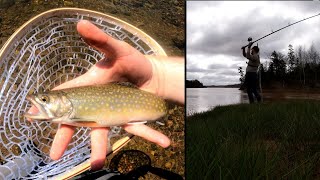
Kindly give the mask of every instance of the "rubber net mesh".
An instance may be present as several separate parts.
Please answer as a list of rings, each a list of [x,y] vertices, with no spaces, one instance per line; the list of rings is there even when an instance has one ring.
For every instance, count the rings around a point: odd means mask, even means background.
[[[50,147],[57,129],[57,125],[46,122],[42,122],[38,121],[33,123],[28,122],[22,115],[32,106],[25,98],[28,93],[52,89],[54,87],[64,82],[72,79],[84,73],[94,64],[103,57],[103,54],[88,46],[80,37],[76,31],[76,24],[79,19],[88,19],[108,34],[116,38],[127,42],[144,54],[154,54],[155,52],[143,41],[136,35],[130,33],[121,27],[121,25],[116,25],[105,19],[87,14],[79,14],[57,13],[49,17],[42,18],[32,25],[32,28],[28,28],[19,33],[13,43],[3,50],[7,52],[6,56],[0,60],[0,149],[0,179],[44,179],[61,173],[77,165],[90,157],[90,147],[89,128],[78,128],[67,150],[61,159],[57,161],[52,161],[49,156]]]

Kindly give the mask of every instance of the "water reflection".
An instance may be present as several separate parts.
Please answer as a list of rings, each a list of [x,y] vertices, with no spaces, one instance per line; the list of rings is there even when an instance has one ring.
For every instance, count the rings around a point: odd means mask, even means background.
[[[236,88],[188,88],[187,91],[187,115],[188,115],[194,112],[200,112],[205,111],[218,105],[238,104],[239,103],[247,103],[248,101],[247,95],[241,91]]]
[[[187,116],[195,112],[199,112],[206,111],[219,105],[224,105],[244,103],[248,103],[248,97],[246,93],[242,91],[238,90],[238,88],[187,88]],[[305,99],[320,100],[319,90],[309,90],[299,89],[301,90],[283,89],[278,90],[263,90],[262,96],[263,98],[263,102],[280,101],[294,100],[301,99]]]

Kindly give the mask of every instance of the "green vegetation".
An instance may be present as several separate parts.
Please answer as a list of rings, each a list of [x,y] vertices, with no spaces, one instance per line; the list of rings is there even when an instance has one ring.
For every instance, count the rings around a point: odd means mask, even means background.
[[[319,109],[320,105],[319,101],[305,101],[291,101],[257,104],[253,105],[247,104],[225,106],[216,108],[207,112],[197,113],[187,118],[186,137],[186,175],[187,179],[320,179],[320,113]]]

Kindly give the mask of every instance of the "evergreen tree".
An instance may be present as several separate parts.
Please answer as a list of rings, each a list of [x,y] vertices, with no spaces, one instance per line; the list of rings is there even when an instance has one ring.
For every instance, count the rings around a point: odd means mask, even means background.
[[[284,55],[275,51],[273,51],[271,55],[270,70],[273,73],[276,80],[283,80],[285,76],[286,72],[286,64],[284,60]]]
[[[317,83],[317,78],[318,80],[317,76],[318,72],[317,74],[317,65],[319,62],[319,55],[314,46],[314,44],[312,44],[309,49],[308,54],[310,62],[310,68],[312,72],[313,76],[313,80],[314,80],[313,84]]]
[[[293,72],[295,67],[295,60],[296,60],[293,47],[290,43],[289,45],[288,54],[288,72]]]
[[[238,71],[240,75],[239,82],[240,80],[241,84],[243,84],[245,79],[244,74],[244,72],[241,66],[240,68],[239,66]]]
[[[298,50],[296,57],[296,63],[297,67],[296,68],[299,75],[299,78],[302,85],[305,86],[305,62],[306,62],[304,58],[304,50],[301,45],[300,47],[299,45]]]
[[[276,81],[281,82],[283,86],[292,85],[295,87],[299,86],[306,87],[304,86],[313,87],[320,86],[320,82],[319,84],[318,81],[320,74],[320,54],[317,50],[313,44],[307,49],[301,46],[298,46],[295,51],[293,47],[290,43],[288,46],[288,53],[285,55],[275,50],[270,54],[270,61],[260,65],[259,71],[261,75],[261,84],[266,87],[274,85]],[[244,77],[244,73],[241,67],[239,67],[238,71],[240,75],[239,81],[243,83]]]
[[[203,85],[199,80],[195,79],[196,80],[186,80],[186,88],[200,88],[205,87]]]

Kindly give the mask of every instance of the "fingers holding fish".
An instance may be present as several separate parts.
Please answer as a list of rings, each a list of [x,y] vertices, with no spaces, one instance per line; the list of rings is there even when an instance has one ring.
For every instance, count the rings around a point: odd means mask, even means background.
[[[117,40],[103,32],[103,31],[88,21],[86,20],[80,20],[77,25],[77,29],[78,33],[82,36],[85,42],[91,46],[99,50],[109,56],[109,55],[118,57],[122,56],[126,56],[130,54],[134,48],[128,44],[123,41]]]
[[[56,160],[60,159],[60,158],[64,153],[64,152],[67,148],[67,147],[71,140],[75,130],[75,127],[61,124],[58,129],[51,147],[50,154],[51,159]]]
[[[107,152],[108,144],[108,127],[117,125],[116,126],[139,121],[153,121],[160,118],[165,115],[167,111],[166,102],[161,98],[156,96],[156,90],[158,86],[150,86],[150,79],[154,78],[152,72],[153,70],[151,62],[141,53],[127,43],[117,40],[106,34],[88,21],[80,21],[76,27],[79,33],[89,45],[105,53],[107,60],[103,59],[94,65],[84,74],[72,80],[55,87],[53,91],[42,94],[35,95],[31,100],[34,105],[25,116],[33,117],[39,120],[43,120],[61,123],[54,139],[50,153],[50,157],[54,160],[58,160],[63,154],[71,140],[75,130],[75,126],[80,126],[93,127],[91,133],[91,166],[93,170],[99,169],[103,167]],[[134,125],[124,125],[124,129],[129,133],[136,135],[155,143],[165,148],[170,145],[170,139],[162,133],[142,124],[136,124]],[[109,83],[115,81],[127,81],[134,84],[139,88],[131,88]]]
[[[137,85],[141,86],[150,80],[152,73],[152,66],[148,59],[139,51],[134,48],[124,41],[117,40],[110,36],[105,33],[97,27],[88,21],[82,19],[77,25],[77,30],[87,44],[97,49],[105,54],[107,61],[103,59],[94,65],[95,68],[105,71],[105,75],[93,78],[95,80],[100,80],[100,82],[110,82],[110,80],[117,81],[128,81]],[[87,73],[94,72],[96,72],[91,70]]]
[[[165,135],[158,131],[153,129],[148,126],[141,124],[136,124],[132,125],[127,125],[123,126],[124,130],[134,135],[139,136],[147,140],[157,144],[164,148],[168,147],[170,144],[171,143],[169,138]]]
[[[91,156],[90,160],[91,164],[91,169],[94,170],[100,169],[104,166],[107,153],[107,144],[108,138],[107,140],[109,129],[105,128],[92,128],[91,135]]]

